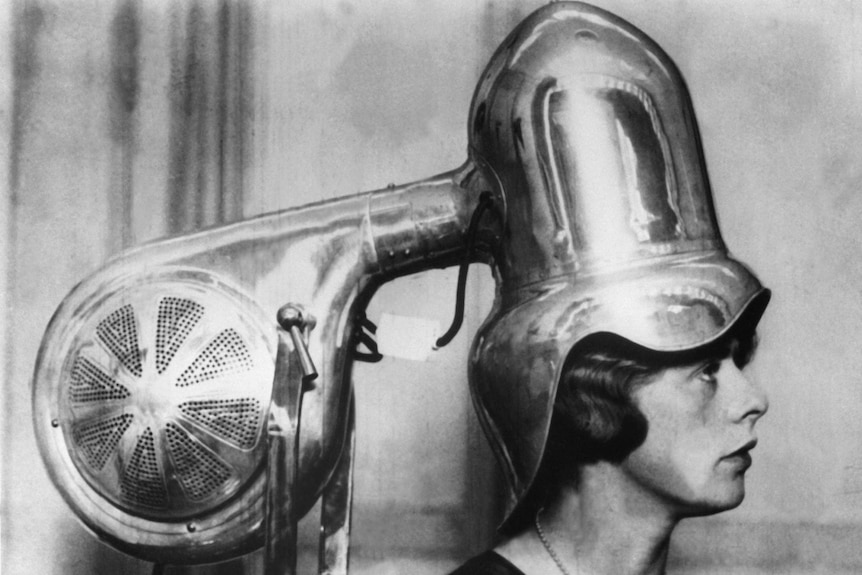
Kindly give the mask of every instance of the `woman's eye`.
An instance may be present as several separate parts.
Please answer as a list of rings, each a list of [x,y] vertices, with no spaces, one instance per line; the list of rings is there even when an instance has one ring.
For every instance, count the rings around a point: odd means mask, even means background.
[[[699,378],[710,383],[714,383],[715,377],[719,371],[721,366],[721,362],[715,361],[707,364],[700,370],[699,374]]]

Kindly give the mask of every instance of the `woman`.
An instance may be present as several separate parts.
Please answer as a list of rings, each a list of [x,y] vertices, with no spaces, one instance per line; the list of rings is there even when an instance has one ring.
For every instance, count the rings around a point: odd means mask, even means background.
[[[741,373],[754,348],[755,328],[769,300],[769,292],[745,266],[730,257],[718,230],[695,117],[685,85],[671,59],[641,31],[609,13],[581,3],[555,2],[540,9],[519,25],[494,54],[474,95],[470,120],[470,152],[495,196],[499,242],[493,254],[499,287],[494,313],[478,333],[471,358],[471,390],[479,418],[504,471],[513,498],[500,533],[507,537],[497,547],[462,566],[455,574],[663,573],[672,530],[682,518],[719,512],[739,505],[744,495],[744,478],[755,442],[754,425],[767,409],[766,397]]]
[[[532,487],[517,516],[510,518],[505,530],[510,536],[493,550],[465,564],[456,574],[655,573],[664,573],[671,532],[681,519],[732,509],[741,503],[745,493],[744,474],[751,464],[750,452],[756,444],[754,425],[769,407],[765,396],[742,372],[755,348],[754,331],[733,332],[704,347],[686,352],[660,354],[643,349],[612,336],[594,336],[583,341],[569,358],[559,387],[544,458]]]

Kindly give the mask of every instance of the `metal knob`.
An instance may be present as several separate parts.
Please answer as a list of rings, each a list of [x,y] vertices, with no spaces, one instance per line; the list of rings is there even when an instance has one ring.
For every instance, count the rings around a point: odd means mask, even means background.
[[[316,320],[298,305],[294,304],[286,304],[277,312],[277,320],[282,329],[289,333],[300,361],[304,382],[309,382],[317,379],[318,373],[308,350],[307,344],[303,333],[313,328],[316,324]]]

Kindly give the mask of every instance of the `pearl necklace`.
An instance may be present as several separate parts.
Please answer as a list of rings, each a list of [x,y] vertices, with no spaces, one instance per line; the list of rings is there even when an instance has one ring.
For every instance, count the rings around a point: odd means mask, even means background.
[[[540,520],[540,515],[544,509],[540,509],[536,514],[534,520],[535,529],[540,540],[547,552],[559,569],[563,575],[571,575],[562,562],[547,538],[542,527]]]

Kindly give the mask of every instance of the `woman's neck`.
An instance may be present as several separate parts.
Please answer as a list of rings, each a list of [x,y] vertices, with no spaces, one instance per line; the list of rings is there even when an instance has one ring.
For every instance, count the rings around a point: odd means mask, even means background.
[[[535,530],[527,530],[496,549],[528,575],[535,573],[551,573],[559,570],[553,563],[545,544],[549,545],[571,575],[600,575],[604,574],[655,575],[664,573],[671,534],[678,520],[665,503],[632,485],[629,479],[614,465],[606,462],[583,467],[577,488],[564,488],[537,516],[547,543],[542,542]]]

